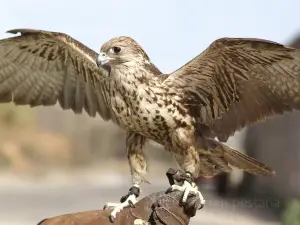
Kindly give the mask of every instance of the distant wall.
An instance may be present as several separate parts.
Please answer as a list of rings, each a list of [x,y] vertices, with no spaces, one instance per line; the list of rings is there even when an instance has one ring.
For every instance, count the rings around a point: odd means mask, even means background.
[[[281,199],[289,199],[300,195],[300,112],[296,113],[292,113],[284,116],[271,119],[261,124],[253,126],[247,130],[245,140],[245,148],[248,154],[258,159],[273,168],[276,172],[276,178],[255,177],[251,184],[253,193],[260,195],[270,194],[276,196]]]
[[[253,182],[250,183],[252,192],[256,194],[266,194],[266,193],[274,195],[281,199],[285,199],[286,200],[300,195],[300,112],[293,112],[285,115],[269,119],[265,122],[253,126],[248,129],[245,136],[245,149],[248,154],[262,161],[276,170],[276,177],[274,178],[257,177],[253,178]],[[300,49],[300,37],[294,41],[289,45]]]

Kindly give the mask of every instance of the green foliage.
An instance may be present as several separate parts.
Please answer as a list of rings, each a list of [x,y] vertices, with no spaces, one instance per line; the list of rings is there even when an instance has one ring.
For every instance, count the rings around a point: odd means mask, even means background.
[[[295,199],[289,203],[285,211],[284,210],[283,219],[283,225],[300,225],[300,199]]]
[[[6,168],[10,166],[11,164],[11,159],[5,156],[0,154],[0,168]]]

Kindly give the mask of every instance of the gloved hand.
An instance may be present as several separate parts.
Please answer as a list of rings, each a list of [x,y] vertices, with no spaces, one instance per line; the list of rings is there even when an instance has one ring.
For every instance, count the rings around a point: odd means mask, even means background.
[[[111,210],[98,210],[74,213],[55,217],[41,221],[38,225],[70,225],[68,224],[77,225],[153,225],[188,225],[190,218],[194,216],[199,208],[200,202],[198,198],[194,196],[189,196],[187,202],[182,207],[181,204],[182,192],[178,191],[169,192],[163,191],[148,195],[135,204],[133,208],[129,207],[122,210],[118,215],[114,223],[111,223],[109,217]],[[180,181],[181,172],[169,170],[167,174],[170,184],[175,181],[173,180]]]

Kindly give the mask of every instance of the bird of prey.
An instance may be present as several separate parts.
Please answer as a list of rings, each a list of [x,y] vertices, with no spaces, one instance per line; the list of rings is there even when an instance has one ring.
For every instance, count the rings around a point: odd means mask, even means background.
[[[65,33],[28,29],[16,29],[8,32],[21,35],[0,40],[0,102],[13,102],[17,105],[44,106],[54,105],[58,102],[63,110],[71,109],[76,113],[82,113],[84,109],[90,117],[100,115],[105,121],[109,120],[127,131],[126,148],[132,179],[132,186],[118,205],[115,205],[110,217],[115,218],[117,213],[125,207],[136,203],[141,183],[146,181],[147,166],[143,148],[147,140],[152,140],[164,146],[165,150],[173,154],[186,175],[185,181],[171,186],[171,190],[179,190],[183,192],[182,202],[185,202],[189,193],[198,195],[202,204],[206,202],[192,180],[200,176],[211,176],[223,172],[231,172],[231,166],[240,168],[252,174],[273,175],[273,170],[262,163],[222,144],[236,131],[265,118],[300,108],[300,51],[268,40],[239,38],[222,38],[215,41],[204,51],[182,67],[169,74],[162,73],[152,62],[140,45],[130,37],[123,36],[114,38],[104,43],[98,54]]]

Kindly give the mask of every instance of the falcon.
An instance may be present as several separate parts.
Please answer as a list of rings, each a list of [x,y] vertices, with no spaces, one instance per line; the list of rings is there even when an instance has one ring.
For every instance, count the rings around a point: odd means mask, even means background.
[[[169,190],[179,190],[183,192],[182,202],[186,202],[189,193],[197,195],[203,207],[205,200],[193,180],[200,176],[213,176],[221,172],[230,172],[234,166],[252,174],[274,176],[274,171],[266,165],[223,144],[236,131],[265,118],[300,108],[300,51],[268,40],[240,38],[222,38],[215,41],[199,55],[183,66],[170,74],[164,74],[153,64],[148,56],[138,43],[131,38],[123,36],[114,38],[103,44],[98,54],[65,33],[28,29],[15,29],[7,32],[20,35],[0,40],[0,102],[12,102],[17,105],[48,106],[58,104],[65,110],[71,110],[78,114],[84,111],[91,117],[100,116],[106,121],[111,121],[126,131],[126,150],[132,178],[132,186],[118,204],[109,203],[105,206],[114,208],[111,214],[112,220],[125,207],[135,204],[139,195],[141,183],[146,182],[147,164],[143,149],[148,139],[155,141],[174,156],[185,174],[184,182],[173,184]]]

